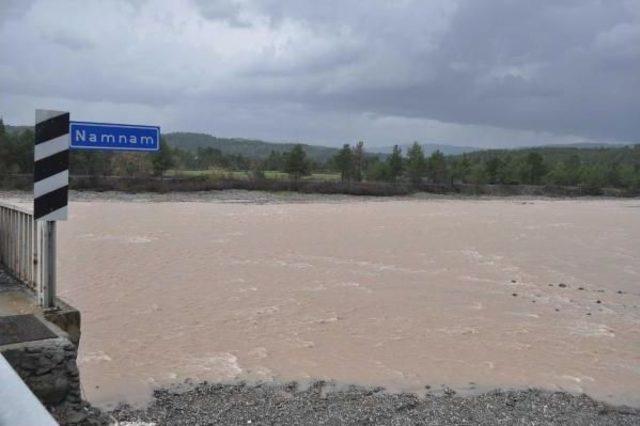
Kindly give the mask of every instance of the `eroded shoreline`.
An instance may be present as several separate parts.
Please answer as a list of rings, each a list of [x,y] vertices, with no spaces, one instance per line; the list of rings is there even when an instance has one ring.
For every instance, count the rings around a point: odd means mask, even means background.
[[[409,195],[377,196],[342,194],[305,193],[286,191],[274,192],[255,190],[247,190],[230,189],[222,190],[179,192],[179,191],[162,193],[152,192],[92,191],[69,190],[69,200],[74,202],[210,202],[264,204],[311,203],[315,202],[324,203],[355,202],[390,202],[402,200],[410,201],[445,200],[470,201],[490,201],[511,200],[515,202],[540,201],[574,201],[578,202],[601,201],[635,202],[640,201],[640,197],[631,197],[627,198],[600,196],[565,197],[536,195],[481,195],[459,194],[442,194],[419,192]],[[0,191],[0,201],[26,203],[33,201],[33,194],[29,191]]]

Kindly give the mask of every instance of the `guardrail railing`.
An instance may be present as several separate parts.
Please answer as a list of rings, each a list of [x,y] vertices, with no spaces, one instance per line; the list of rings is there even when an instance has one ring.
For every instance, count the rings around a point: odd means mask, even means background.
[[[36,289],[36,281],[34,273],[34,222],[32,213],[26,209],[13,205],[5,203],[0,203],[0,261],[5,268],[16,278],[21,281],[34,290]]]
[[[37,293],[40,305],[46,308],[54,307],[55,302],[56,272],[56,227],[55,222],[48,222],[34,221],[32,212],[25,208],[0,201],[0,264],[10,273],[29,288]]]

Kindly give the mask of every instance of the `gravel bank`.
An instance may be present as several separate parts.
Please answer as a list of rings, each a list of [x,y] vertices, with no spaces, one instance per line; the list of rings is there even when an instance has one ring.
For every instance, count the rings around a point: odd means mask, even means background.
[[[188,390],[166,389],[156,391],[152,402],[146,409],[134,409],[128,406],[122,406],[111,412],[111,416],[121,422],[143,422],[161,425],[202,425],[207,424],[244,425],[288,424],[299,425],[326,424],[374,424],[397,425],[430,424],[449,425],[478,424],[486,425],[503,424],[554,425],[640,425],[640,409],[611,406],[594,400],[585,395],[576,396],[565,393],[534,390],[516,391],[495,391],[473,396],[460,396],[449,390],[435,393],[427,392],[424,397],[408,394],[389,394],[380,389],[369,389],[358,387],[339,389],[328,386],[323,382],[316,382],[306,389],[301,389],[294,383],[279,385],[267,384],[251,385],[241,384],[225,385],[204,383]]]

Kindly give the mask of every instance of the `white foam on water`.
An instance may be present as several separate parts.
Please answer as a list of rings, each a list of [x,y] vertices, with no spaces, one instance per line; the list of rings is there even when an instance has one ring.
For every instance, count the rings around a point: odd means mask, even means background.
[[[94,241],[113,242],[124,244],[147,244],[158,239],[155,237],[148,236],[114,235],[98,235],[92,233],[88,233],[80,236],[80,237],[85,239]]]
[[[570,330],[571,334],[592,337],[607,337],[611,338],[615,337],[615,332],[605,324],[600,324],[591,322],[583,321],[579,321],[570,326]]]
[[[466,336],[478,334],[481,332],[477,327],[452,327],[450,328],[440,328],[435,330],[448,335],[457,335]]]
[[[233,354],[225,352],[222,352],[202,357],[191,357],[189,360],[189,364],[193,369],[202,371],[217,377],[222,381],[234,379],[240,375],[243,371],[238,362],[238,358]]]
[[[111,362],[112,358],[105,353],[101,351],[96,352],[82,353],[78,358],[77,363],[80,365],[89,363],[104,362]]]

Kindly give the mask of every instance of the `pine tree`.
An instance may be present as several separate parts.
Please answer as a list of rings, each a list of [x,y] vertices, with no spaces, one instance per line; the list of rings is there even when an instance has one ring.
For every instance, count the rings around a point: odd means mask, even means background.
[[[166,171],[175,165],[174,157],[173,152],[171,148],[164,139],[160,139],[160,148],[158,152],[154,155],[152,159],[152,163],[153,171],[156,176],[163,176]]]
[[[467,183],[468,181],[472,165],[467,155],[463,154],[461,159],[455,161],[453,165],[452,178],[452,184],[454,179],[456,179],[463,183]]]
[[[341,174],[341,181],[344,182],[350,180],[352,176],[354,163],[353,160],[353,152],[348,144],[344,144],[342,149],[334,156],[334,163],[336,167]]]
[[[424,154],[421,146],[415,141],[409,150],[408,149],[406,165],[407,172],[412,182],[416,184],[420,183],[425,173],[426,169],[426,162]]]
[[[392,153],[388,158],[387,161],[389,177],[392,182],[396,182],[398,177],[402,174],[403,170],[403,162],[401,150],[398,145],[394,145]]]
[[[526,163],[528,167],[529,177],[529,183],[534,184],[538,184],[546,173],[546,168],[543,157],[537,152],[532,152],[527,155],[526,159]]]
[[[362,181],[365,173],[366,163],[365,153],[364,148],[364,141],[359,141],[356,145],[353,150],[353,176],[356,181]]]
[[[447,167],[445,158],[443,154],[438,149],[432,153],[427,162],[427,169],[428,175],[431,180],[436,183],[445,183],[447,180]]]
[[[286,154],[285,169],[284,171],[292,177],[295,182],[298,182],[301,177],[309,174],[310,165],[305,152],[301,144],[296,144],[290,152]]]
[[[485,165],[488,178],[490,184],[505,183],[502,182],[502,178],[504,163],[499,157],[494,157],[487,161]]]

